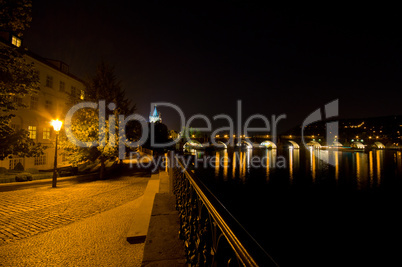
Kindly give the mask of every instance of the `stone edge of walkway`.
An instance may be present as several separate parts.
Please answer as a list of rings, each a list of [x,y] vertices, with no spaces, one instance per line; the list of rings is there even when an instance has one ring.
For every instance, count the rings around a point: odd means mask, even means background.
[[[127,235],[127,241],[132,244],[145,242],[142,266],[187,266],[186,261],[184,245],[183,241],[179,239],[179,218],[177,210],[175,208],[176,199],[175,195],[169,192],[169,176],[167,172],[160,172],[157,174],[153,174],[144,193],[144,198],[133,219],[131,227]],[[145,224],[147,227],[146,231],[144,228]]]
[[[179,218],[177,210],[175,208],[175,195],[168,193],[156,193],[148,233],[146,237],[144,250],[144,254],[142,262],[142,266],[186,266],[185,250],[183,241],[179,239]]]

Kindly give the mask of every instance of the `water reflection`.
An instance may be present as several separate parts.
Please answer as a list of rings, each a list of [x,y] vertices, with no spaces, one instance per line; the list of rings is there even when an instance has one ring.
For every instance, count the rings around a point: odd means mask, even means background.
[[[214,166],[211,170],[211,174],[225,181],[230,178],[237,179],[245,183],[256,176],[264,176],[266,182],[289,181],[289,185],[296,184],[323,184],[344,187],[352,187],[358,190],[379,187],[382,183],[384,176],[385,163],[388,168],[395,168],[394,172],[386,170],[387,175],[402,175],[402,155],[401,151],[389,151],[378,149],[367,151],[352,151],[313,149],[299,151],[303,149],[287,149],[256,149],[252,150],[248,149],[222,150],[213,152],[214,157],[212,157]],[[286,163],[284,169],[280,170],[276,164],[281,162],[280,157],[283,157]],[[331,164],[327,164],[324,159],[330,160]],[[387,159],[385,155],[389,155]]]
[[[293,160],[293,148],[289,148],[289,175],[290,183],[294,182],[293,181],[293,171],[294,167]]]
[[[337,183],[339,179],[339,160],[340,152],[338,150],[334,150],[336,151],[333,151],[334,156],[335,168],[335,179]]]
[[[223,152],[223,176],[224,180],[227,180],[228,176],[228,153],[226,149]]]
[[[369,151],[369,175],[370,183],[370,187],[373,187],[374,183],[374,178],[373,161],[373,151]]]
[[[361,189],[365,188],[370,184],[368,183],[369,177],[368,178],[369,167],[367,153],[356,152],[358,153],[355,153],[356,161],[356,175],[357,189]]]
[[[316,154],[318,150],[311,147],[310,150],[310,167],[311,175],[313,183],[315,183],[316,177],[316,161],[317,159]]]
[[[265,167],[265,171],[266,181],[269,181],[271,172],[272,169],[275,168],[276,163],[276,159],[277,153],[276,155],[277,150],[275,149],[266,149],[263,154],[263,158],[264,162],[262,162],[262,167]]]
[[[295,172],[296,174],[299,170],[300,162],[300,151],[299,149],[295,149],[292,147],[290,147],[289,150],[289,164],[288,162],[289,168],[289,175],[290,183],[294,182],[293,181],[294,175]]]
[[[239,152],[239,177],[244,183],[246,179],[246,174],[247,170],[249,167],[251,150],[245,150]]]
[[[217,177],[219,176],[220,162],[220,153],[221,152],[217,151],[215,157],[215,176]]]
[[[268,152],[268,149],[266,152],[266,163],[265,161],[266,167],[266,178],[267,182],[269,180],[270,170],[270,156]]]
[[[381,184],[381,172],[383,163],[384,151],[382,150],[377,150],[376,153],[377,170],[377,183],[378,185]]]

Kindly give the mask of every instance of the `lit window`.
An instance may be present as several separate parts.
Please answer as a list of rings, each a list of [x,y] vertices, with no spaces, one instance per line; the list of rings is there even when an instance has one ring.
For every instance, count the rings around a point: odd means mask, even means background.
[[[84,90],[81,90],[80,99],[83,100],[84,100],[84,96],[85,94]]]
[[[46,85],[47,87],[52,88],[53,88],[53,77],[48,75],[47,74]]]
[[[30,139],[36,139],[36,126],[28,126],[29,136]]]
[[[21,39],[15,36],[12,36],[12,44],[17,47],[20,47],[21,45]]]
[[[45,165],[46,163],[46,155],[41,155],[43,156],[35,157],[34,161],[34,165]]]
[[[44,129],[43,127],[43,139],[50,139],[50,128],[45,127]]]
[[[65,82],[64,81],[60,81],[59,90],[59,91],[64,92],[65,90]]]

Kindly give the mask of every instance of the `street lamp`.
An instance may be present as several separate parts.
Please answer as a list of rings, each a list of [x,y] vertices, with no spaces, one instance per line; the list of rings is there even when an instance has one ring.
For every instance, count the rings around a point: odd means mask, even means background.
[[[58,119],[50,121],[52,126],[53,126],[55,133],[56,131],[55,144],[55,149],[54,166],[52,183],[52,187],[55,188],[56,186],[57,180],[57,176],[56,172],[57,168],[57,151],[58,135],[62,125],[62,121],[59,121]]]

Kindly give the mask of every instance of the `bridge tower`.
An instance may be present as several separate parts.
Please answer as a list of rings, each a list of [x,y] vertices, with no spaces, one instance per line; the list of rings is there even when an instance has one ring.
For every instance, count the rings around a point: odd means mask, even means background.
[[[150,114],[149,118],[149,122],[153,123],[160,122],[160,123],[162,122],[161,113],[157,111],[157,107],[155,104],[153,113]]]

